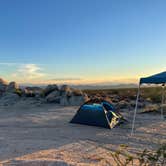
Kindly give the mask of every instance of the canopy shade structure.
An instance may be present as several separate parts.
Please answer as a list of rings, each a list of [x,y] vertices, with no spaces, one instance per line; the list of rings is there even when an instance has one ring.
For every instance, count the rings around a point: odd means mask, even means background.
[[[161,119],[164,119],[163,111],[164,97],[164,89],[166,81],[166,72],[161,72],[161,73],[150,76],[149,77],[141,78],[139,83],[137,96],[136,101],[136,105],[135,107],[133,120],[132,127],[131,135],[133,134],[135,125],[136,114],[138,106],[138,104],[140,93],[140,89],[142,84],[162,84],[163,86],[163,90],[161,96],[162,94],[161,101],[161,105],[162,103],[161,110]]]
[[[162,84],[166,83],[166,72],[161,72],[163,73],[156,74],[145,78],[141,78],[140,80],[140,84],[145,84],[143,83],[150,84]]]

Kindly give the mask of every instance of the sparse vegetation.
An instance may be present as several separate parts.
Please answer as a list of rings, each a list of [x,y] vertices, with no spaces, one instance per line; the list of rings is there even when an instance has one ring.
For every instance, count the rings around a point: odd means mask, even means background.
[[[22,96],[22,91],[20,89],[16,89],[15,92],[17,95]]]
[[[93,90],[84,90],[84,92],[91,96],[93,96],[97,94],[101,94],[101,95],[105,94],[110,95],[116,95],[122,98],[127,98],[133,100],[137,99],[136,98],[137,90],[137,88],[128,88],[124,89],[109,89]],[[147,99],[154,103],[160,103],[161,101],[162,88],[160,87],[145,87],[141,88],[141,98],[139,99],[144,98],[142,99]]]
[[[146,149],[142,152],[135,155],[130,154],[127,150],[128,146],[122,145],[117,151],[113,153],[111,151],[111,155],[117,165],[118,166],[126,166],[131,165],[131,166],[135,165],[142,166],[165,166],[166,164],[166,143],[164,144],[163,144],[155,151],[151,151]]]

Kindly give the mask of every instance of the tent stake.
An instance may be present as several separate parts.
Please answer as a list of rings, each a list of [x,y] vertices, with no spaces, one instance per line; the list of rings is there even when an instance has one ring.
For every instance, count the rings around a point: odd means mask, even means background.
[[[135,108],[134,112],[133,123],[132,121],[132,126],[131,137],[133,135],[135,124],[136,115],[137,111],[139,98],[140,94],[140,83],[139,83],[137,95]]]

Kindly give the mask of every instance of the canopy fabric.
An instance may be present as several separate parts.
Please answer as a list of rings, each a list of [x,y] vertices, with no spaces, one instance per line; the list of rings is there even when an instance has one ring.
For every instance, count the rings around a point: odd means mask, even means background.
[[[140,81],[138,89],[138,91],[137,95],[135,108],[134,113],[132,126],[131,135],[133,134],[134,130],[136,117],[136,113],[138,108],[138,104],[140,93],[141,84],[145,84],[143,83],[150,84],[164,84],[165,87],[166,79],[166,72],[161,72],[163,73],[156,74],[145,78],[141,78]],[[163,87],[162,98],[162,106],[164,103],[164,89]],[[165,118],[164,117],[163,112],[163,107],[161,107],[161,119]]]
[[[161,72],[163,73],[156,74],[145,78],[141,78],[140,80],[140,84],[146,83],[147,84],[161,84],[166,83],[166,72]]]

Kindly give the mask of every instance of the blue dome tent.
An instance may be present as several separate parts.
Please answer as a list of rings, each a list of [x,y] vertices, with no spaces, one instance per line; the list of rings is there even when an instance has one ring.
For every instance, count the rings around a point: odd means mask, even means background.
[[[71,123],[83,124],[86,125],[102,127],[110,129],[114,127],[122,122],[123,118],[120,114],[116,113],[114,108],[113,105],[106,101],[100,100],[94,99],[96,100],[91,100],[83,104],[79,109],[71,121]]]
[[[164,89],[166,81],[166,72],[161,72],[161,73],[150,76],[149,77],[141,78],[139,83],[137,96],[136,101],[136,105],[135,107],[133,120],[132,127],[131,135],[132,135],[134,131],[135,123],[136,115],[138,107],[138,103],[140,94],[141,85],[144,84],[159,84],[163,85],[162,88],[163,86],[162,98],[161,105],[162,103],[161,110],[161,118],[164,119],[163,112],[164,96]]]

